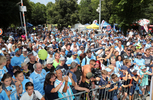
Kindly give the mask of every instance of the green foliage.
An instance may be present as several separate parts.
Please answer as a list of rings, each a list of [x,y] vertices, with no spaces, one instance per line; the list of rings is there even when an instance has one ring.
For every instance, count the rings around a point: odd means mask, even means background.
[[[66,28],[68,25],[72,25],[76,23],[77,23],[78,19],[78,13],[77,8],[78,10],[78,4],[77,6],[76,0],[56,0],[55,4],[51,4],[49,1],[49,4],[46,5],[50,7],[47,7],[47,13],[46,11],[47,15],[47,19],[49,23],[61,25],[61,27],[65,26]]]
[[[44,4],[40,4],[39,2],[35,4],[32,4],[32,9],[31,13],[32,11],[31,16],[31,23],[34,25],[42,24],[46,23],[46,6]]]
[[[13,23],[15,24],[13,25],[18,25],[20,21],[19,18],[19,7],[17,3],[21,0],[1,0],[0,3],[0,28],[4,28],[5,29]]]

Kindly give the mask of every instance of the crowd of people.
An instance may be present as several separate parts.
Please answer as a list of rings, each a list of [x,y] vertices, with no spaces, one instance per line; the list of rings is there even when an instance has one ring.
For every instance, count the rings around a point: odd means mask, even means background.
[[[53,28],[50,30],[43,29],[38,31],[37,28],[31,29],[28,30],[27,38],[24,34],[23,35],[21,30],[15,29],[9,29],[5,31],[0,37],[0,100],[53,100],[58,98],[67,97],[63,100],[78,100],[83,99],[88,100],[92,99],[97,100],[106,100],[106,95],[109,100],[116,100],[120,99],[125,100],[127,99],[132,100],[135,98],[133,96],[135,91],[137,91],[141,99],[145,99],[144,93],[146,92],[150,95],[150,85],[153,67],[153,39],[152,35],[144,32],[140,32],[137,30],[130,29],[127,32],[125,37],[122,32],[113,32],[115,31],[108,32],[105,30],[102,31],[101,36],[96,37],[94,36],[98,33],[94,30],[83,32],[78,32],[78,30],[72,30],[68,28],[63,28],[63,30],[58,30],[57,28]],[[44,60],[40,60],[38,53],[41,49],[45,49],[48,53],[48,57]],[[80,92],[81,91],[86,91],[86,94],[79,95],[71,96],[72,95]],[[91,89],[94,89],[99,87],[100,91],[91,91]]]

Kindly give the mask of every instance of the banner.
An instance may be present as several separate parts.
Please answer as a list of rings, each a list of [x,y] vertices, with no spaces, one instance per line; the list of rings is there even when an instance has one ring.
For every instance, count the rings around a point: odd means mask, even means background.
[[[147,26],[150,22],[151,21],[147,19],[143,19],[138,21],[139,25],[143,26],[146,32],[148,33],[148,26]]]
[[[101,25],[101,29],[102,31],[103,26],[105,22],[106,21],[102,20]]]
[[[97,24],[97,20],[94,20],[92,24]]]

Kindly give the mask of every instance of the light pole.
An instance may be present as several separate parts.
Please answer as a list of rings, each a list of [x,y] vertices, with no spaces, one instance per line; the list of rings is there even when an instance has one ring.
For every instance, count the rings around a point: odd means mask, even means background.
[[[99,0],[99,8],[100,6],[99,15],[99,31],[101,28],[101,1],[103,0]]]

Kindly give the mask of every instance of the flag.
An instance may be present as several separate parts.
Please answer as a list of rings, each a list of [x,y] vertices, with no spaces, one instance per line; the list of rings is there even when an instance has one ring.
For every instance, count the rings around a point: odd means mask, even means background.
[[[113,30],[114,31],[116,32],[115,25],[114,23]]]
[[[94,20],[92,24],[97,24],[97,20]]]
[[[101,26],[101,31],[103,27],[105,21],[103,20],[102,19]]]
[[[144,28],[147,33],[148,33],[148,27],[145,23],[144,25]]]

